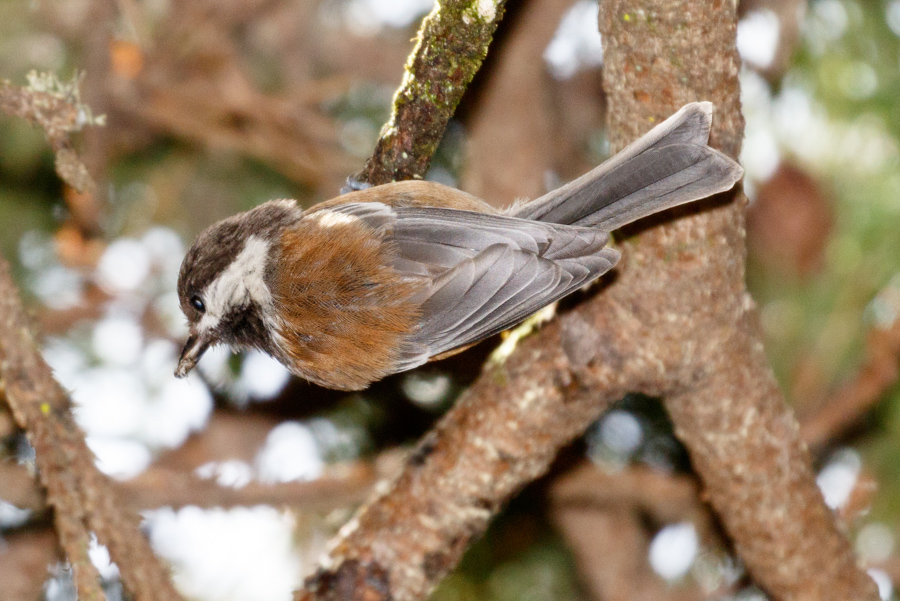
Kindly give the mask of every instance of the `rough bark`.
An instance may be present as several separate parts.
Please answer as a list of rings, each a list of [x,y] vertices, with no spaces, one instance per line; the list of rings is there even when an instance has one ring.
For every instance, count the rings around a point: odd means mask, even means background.
[[[654,222],[669,221],[622,245],[626,258],[617,280],[600,294],[526,340],[505,363],[491,366],[422,442],[403,473],[384,494],[367,505],[342,532],[324,566],[294,599],[422,599],[457,562],[470,542],[484,531],[491,516],[524,485],[545,472],[559,448],[578,436],[612,402],[630,390],[663,397],[713,504],[753,577],[778,600],[878,599],[874,583],[858,568],[851,549],[821,497],[793,416],[786,407],[764,357],[755,308],[744,287],[744,198],[736,192],[681,210],[681,220],[666,214]],[[609,134],[617,149],[691,100],[712,100],[717,108],[711,144],[737,157],[744,126],[739,106],[738,61],[734,45],[736,15],[732,3],[642,1],[637,4],[620,0],[603,3],[600,17],[606,56],[604,79],[611,108]]]
[[[796,420],[786,406],[765,358],[756,310],[744,287],[744,199],[643,234],[623,280],[643,270],[643,290],[617,289],[624,302],[638,302],[659,309],[642,324],[651,336],[657,328],[673,339],[660,359],[671,373],[680,375],[663,400],[702,480],[708,496],[753,577],[776,598],[798,600],[878,599],[873,581],[858,568],[851,547],[838,528],[817,487]],[[600,22],[605,48],[605,87],[613,110],[609,138],[618,149],[686,100],[709,99],[716,107],[711,143],[732,156],[738,155],[742,131],[738,89],[739,60],[734,46],[735,20],[733,3],[685,2],[678,6],[658,0],[638,3],[616,0],[602,4]],[[672,261],[667,263],[657,260],[667,255]]]

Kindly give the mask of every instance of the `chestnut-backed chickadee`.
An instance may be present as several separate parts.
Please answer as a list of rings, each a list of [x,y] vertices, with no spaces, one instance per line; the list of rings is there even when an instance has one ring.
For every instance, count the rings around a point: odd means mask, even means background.
[[[707,145],[712,113],[710,102],[691,103],[607,161],[580,178],[533,201],[516,204],[501,214],[479,199],[455,189],[426,181],[405,181],[355,191],[302,211],[293,200],[275,200],[215,224],[200,235],[183,260],[178,283],[179,298],[191,331],[175,374],[184,377],[211,344],[260,349],[282,362],[292,373],[329,388],[357,391],[390,374],[414,368],[432,359],[501,332],[608,271],[620,259],[617,250],[605,248],[611,230],[653,213],[727,190],[743,175],[740,165]]]

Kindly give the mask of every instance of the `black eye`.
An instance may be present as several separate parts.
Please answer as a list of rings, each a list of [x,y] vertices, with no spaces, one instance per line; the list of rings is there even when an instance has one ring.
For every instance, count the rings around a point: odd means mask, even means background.
[[[190,300],[190,305],[196,310],[201,313],[205,313],[205,306],[201,298],[195,295]]]

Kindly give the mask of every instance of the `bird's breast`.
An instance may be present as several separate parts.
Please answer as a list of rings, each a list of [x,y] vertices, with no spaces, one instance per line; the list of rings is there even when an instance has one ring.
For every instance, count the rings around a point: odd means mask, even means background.
[[[277,340],[282,361],[296,374],[327,387],[350,390],[361,389],[393,372],[404,340],[418,326],[419,308],[414,299],[421,285],[414,280],[402,277],[392,267],[392,248],[380,232],[376,232],[359,219],[325,210],[308,215],[282,234],[273,264],[272,297],[279,323]]]

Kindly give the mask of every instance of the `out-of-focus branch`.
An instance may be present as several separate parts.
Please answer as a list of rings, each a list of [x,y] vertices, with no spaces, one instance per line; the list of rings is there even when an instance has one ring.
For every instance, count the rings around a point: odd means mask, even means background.
[[[744,288],[743,202],[731,202],[733,194],[682,211],[691,216],[647,232],[623,248],[628,260],[619,278],[602,293],[524,341],[506,362],[490,368],[423,440],[392,488],[363,508],[338,538],[325,564],[294,599],[392,599],[408,601],[422,599],[455,564],[503,503],[548,468],[558,449],[583,432],[609,404],[631,390],[665,398],[678,434],[688,448],[711,500],[754,578],[777,598],[803,601],[878,600],[875,584],[858,568],[850,546],[837,527],[816,486],[807,455],[765,360],[754,307]],[[605,2],[601,9],[601,28],[605,45],[604,79],[610,101],[610,138],[617,149],[691,100],[711,100],[717,108],[711,143],[732,156],[737,156],[743,131],[739,102],[734,5],[726,3],[713,9],[699,0],[673,4],[660,0]]]
[[[83,192],[93,192],[95,185],[87,169],[78,156],[72,145],[70,135],[88,125],[104,125],[103,117],[94,117],[89,108],[80,101],[77,79],[69,83],[63,83],[51,75],[31,73],[27,87],[18,87],[0,79],[0,110],[12,116],[17,116],[41,127],[55,154],[55,168],[61,179],[77,190]]]
[[[0,561],[0,598],[4,601],[32,601],[45,598],[42,594],[42,588],[47,578],[48,572],[47,567],[60,560],[54,533],[50,527],[39,531],[32,530],[20,532],[4,533],[3,561]]]
[[[864,362],[855,375],[836,390],[823,402],[801,414],[801,435],[813,449],[819,449],[854,425],[882,399],[884,395],[900,378],[900,292],[892,286],[882,291],[884,310],[892,313],[892,318],[884,323],[879,323],[868,332]]]
[[[695,479],[687,475],[666,474],[644,466],[634,466],[615,474],[607,473],[588,461],[584,461],[555,480],[550,491],[550,498],[554,505],[563,506],[597,507],[623,505],[632,506],[659,524],[681,521],[692,521],[705,539],[713,536],[714,527],[706,513],[706,507],[700,500],[700,489]]]
[[[47,490],[47,498],[55,513],[56,528],[61,544],[73,567],[75,583],[81,599],[92,601],[104,599],[97,572],[87,557],[91,531],[109,548],[111,557],[119,566],[123,583],[135,600],[142,601],[176,601],[180,599],[169,580],[167,571],[153,554],[139,527],[138,518],[123,508],[111,484],[94,466],[93,456],[85,444],[84,436],[72,417],[68,396],[52,376],[52,372],[38,351],[36,342],[29,330],[18,294],[5,261],[0,260],[0,376],[7,401],[19,426],[25,430],[35,451],[35,461],[42,481]]]
[[[342,475],[327,475],[313,481],[270,484],[253,482],[241,487],[224,486],[210,479],[202,479],[190,474],[166,468],[151,468],[135,478],[119,484],[120,495],[127,504],[136,510],[166,506],[178,508],[188,505],[204,507],[222,507],[249,506],[261,504],[299,507],[305,510],[320,509],[324,510],[352,506],[362,502],[369,493],[378,477],[373,467],[360,463],[349,466]]]
[[[265,484],[254,481],[239,488],[221,484],[212,479],[201,478],[189,473],[169,468],[153,467],[132,479],[114,484],[119,498],[133,511],[156,508],[165,506],[177,508],[189,505],[204,507],[223,507],[248,506],[263,504],[327,510],[361,503],[370,492],[379,475],[374,466],[361,463],[346,466],[337,473],[323,476],[314,481]],[[2,499],[22,509],[40,512],[45,509],[45,500],[41,490],[24,466],[0,464],[0,481],[3,485]]]
[[[497,206],[507,204],[518,198],[536,198],[545,192],[547,173],[555,167],[554,145],[555,133],[550,107],[548,88],[551,83],[543,55],[565,12],[572,4],[571,0],[532,0],[518,4],[504,23],[508,33],[494,44],[491,67],[483,73],[477,109],[467,123],[468,135],[461,188]]]
[[[504,10],[505,0],[438,0],[430,14],[423,20],[415,48],[407,64],[403,82],[395,94],[391,118],[384,128],[375,150],[358,179],[373,185],[423,176],[442,137],[447,124],[471,80],[480,67]]]
[[[604,472],[588,460],[583,461],[554,480],[549,489],[551,517],[571,549],[583,581],[593,598],[599,601],[695,601],[719,597],[724,591],[715,591],[715,596],[696,586],[671,587],[651,569],[647,559],[650,542],[647,522],[657,525],[680,522],[692,522],[706,547],[722,545],[712,514],[699,497],[700,490],[696,479],[686,475],[670,475],[645,467],[636,466],[614,474]]]
[[[646,528],[639,514],[627,506],[614,506],[599,508],[566,505],[554,510],[551,517],[571,548],[583,582],[593,599],[600,601],[701,601],[709,597],[697,585],[673,588],[652,571],[646,559],[650,542]]]

